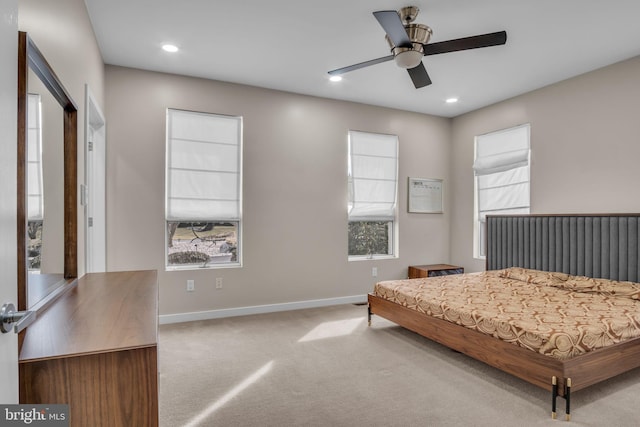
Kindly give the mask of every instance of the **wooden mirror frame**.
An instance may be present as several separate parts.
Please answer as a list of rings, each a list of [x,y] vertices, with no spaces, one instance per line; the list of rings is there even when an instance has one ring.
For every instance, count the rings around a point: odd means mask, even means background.
[[[17,253],[18,310],[42,311],[74,284],[77,278],[77,109],[76,105],[47,61],[26,32],[18,32],[18,88],[17,155]],[[28,277],[26,240],[27,230],[27,196],[26,191],[27,155],[27,97],[29,68],[35,73],[62,107],[64,111],[63,117],[64,171],[64,283],[32,307],[28,307]]]

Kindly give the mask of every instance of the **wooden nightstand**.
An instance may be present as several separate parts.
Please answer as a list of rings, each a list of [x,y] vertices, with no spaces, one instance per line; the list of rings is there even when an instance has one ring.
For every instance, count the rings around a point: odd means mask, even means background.
[[[440,276],[454,274],[460,274],[464,273],[464,268],[457,266],[445,264],[432,264],[428,265],[408,266],[408,279]]]

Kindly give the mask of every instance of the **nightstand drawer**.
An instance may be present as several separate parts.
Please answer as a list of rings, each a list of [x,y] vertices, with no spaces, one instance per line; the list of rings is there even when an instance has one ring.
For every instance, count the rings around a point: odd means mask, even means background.
[[[457,266],[445,264],[433,264],[431,265],[427,265],[409,266],[408,271],[408,278],[410,279],[417,278],[432,277],[448,275],[453,274],[460,274],[464,273],[464,268]]]

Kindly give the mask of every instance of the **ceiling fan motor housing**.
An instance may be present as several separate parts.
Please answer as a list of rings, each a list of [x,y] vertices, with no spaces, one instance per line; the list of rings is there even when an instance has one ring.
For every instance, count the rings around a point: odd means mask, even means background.
[[[433,32],[431,28],[423,24],[409,24],[404,26],[409,38],[412,41],[411,46],[395,46],[387,34],[385,37],[390,47],[396,63],[399,67],[408,69],[416,67],[420,63],[424,53],[423,46],[428,43]]]

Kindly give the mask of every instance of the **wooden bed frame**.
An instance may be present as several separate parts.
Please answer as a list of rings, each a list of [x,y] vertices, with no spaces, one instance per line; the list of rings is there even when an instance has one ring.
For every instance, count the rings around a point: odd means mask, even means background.
[[[640,337],[586,353],[566,360],[561,360],[540,354],[471,329],[415,311],[369,293],[369,322],[372,314],[376,314],[423,336],[552,392],[552,417],[556,414],[556,395],[566,399],[566,419],[570,420],[570,391],[577,391],[640,366]],[[625,245],[625,251],[613,251],[619,254],[623,252],[637,258],[639,253],[637,247],[640,243],[640,214],[608,215],[556,215],[500,216],[488,217],[489,237],[494,242],[488,242],[489,253],[500,253],[499,246],[509,245],[516,248],[524,244],[522,229],[518,227],[504,226],[504,221],[512,219],[517,222],[553,218],[554,227],[546,226],[544,240],[569,250],[573,254],[556,255],[558,248],[554,251],[554,258],[570,260],[579,259],[574,263],[568,261],[565,268],[558,268],[557,264],[543,270],[550,271],[561,271],[572,274],[615,279],[638,281],[636,272],[630,272],[629,265],[640,266],[636,259],[628,263],[612,258],[610,249],[612,245]],[[584,250],[584,233],[563,230],[561,226],[555,227],[555,222],[566,223],[569,228],[573,222],[564,218],[606,218],[607,236],[612,228],[607,220],[613,218],[625,221],[625,227],[615,226],[615,234],[619,237],[606,239],[608,250],[602,251],[608,263],[623,265],[625,272],[621,274],[616,268],[610,269],[608,274],[590,274],[580,270],[585,264],[578,261],[587,253],[591,258],[586,265],[594,263],[593,250]],[[549,251],[534,249],[533,256],[517,257],[518,249],[513,249],[516,254],[503,264],[487,257],[487,269],[500,269],[514,266],[543,269],[538,258]],[[543,233],[527,227],[527,245],[532,244],[531,239]],[[548,232],[552,228],[566,237],[564,243]],[[575,245],[566,241],[574,239],[582,243]],[[526,262],[518,262],[518,258],[526,258]],[[600,241],[603,231],[599,230],[600,235],[596,240]]]

